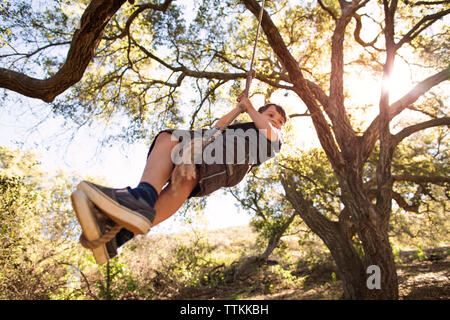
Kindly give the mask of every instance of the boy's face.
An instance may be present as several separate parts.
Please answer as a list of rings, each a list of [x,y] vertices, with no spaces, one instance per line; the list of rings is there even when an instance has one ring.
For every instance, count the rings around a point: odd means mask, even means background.
[[[261,114],[276,128],[280,130],[285,123],[284,119],[281,115],[276,109],[276,107],[272,105],[273,106],[271,106],[263,112]]]

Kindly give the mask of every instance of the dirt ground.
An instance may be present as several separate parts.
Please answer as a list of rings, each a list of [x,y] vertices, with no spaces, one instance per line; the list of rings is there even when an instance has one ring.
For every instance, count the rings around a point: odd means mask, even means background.
[[[423,300],[428,299],[439,300],[443,299],[447,300],[450,299],[450,261],[449,248],[441,248],[427,251],[425,259],[416,259],[417,253],[413,252],[403,253],[405,257],[401,257],[402,261],[398,268],[397,272],[399,279],[399,290],[401,299],[406,299]]]

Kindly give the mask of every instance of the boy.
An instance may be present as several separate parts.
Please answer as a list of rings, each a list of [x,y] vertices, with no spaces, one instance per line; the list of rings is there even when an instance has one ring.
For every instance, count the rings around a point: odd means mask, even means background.
[[[175,189],[171,180],[179,150],[194,136],[207,133],[207,130],[195,131],[186,131],[166,130],[159,133],[151,145],[144,171],[139,185],[135,188],[111,189],[82,180],[71,197],[73,206],[83,231],[80,241],[83,246],[92,250],[97,263],[102,264],[117,255],[117,249],[137,234],[146,234],[151,227],[158,224],[174,214],[189,197],[205,196],[222,187],[231,187],[240,182],[252,167],[260,164],[275,155],[281,147],[281,129],[288,119],[282,107],[275,104],[268,104],[256,110],[246,95],[242,94],[237,99],[254,122],[231,125],[211,144],[203,148],[202,160],[195,162],[196,176],[183,179],[182,183]],[[237,107],[215,123],[215,128],[220,128],[232,118],[238,107]]]

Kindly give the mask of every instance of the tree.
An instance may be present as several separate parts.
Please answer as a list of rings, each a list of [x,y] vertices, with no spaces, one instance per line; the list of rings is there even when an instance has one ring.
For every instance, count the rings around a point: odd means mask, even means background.
[[[299,191],[298,182],[289,170],[282,176],[286,197],[312,230],[324,240],[336,261],[344,287],[344,298],[399,298],[393,253],[389,242],[388,229],[396,181],[448,183],[448,175],[437,176],[405,174],[392,175],[393,158],[400,144],[413,134],[429,128],[450,125],[444,86],[450,75],[448,58],[449,26],[444,22],[450,12],[447,2],[439,1],[328,1],[318,0],[317,5],[311,3],[293,4],[289,1],[269,2],[263,16],[262,27],[265,37],[260,47],[256,92],[263,92],[268,99],[277,90],[294,93],[308,111],[301,113],[309,115],[340,189],[340,211],[336,222],[319,213],[309,198]],[[78,29],[66,30],[57,22],[69,18],[64,14],[58,15],[53,12],[53,23],[48,27],[38,23],[32,24],[32,28],[41,31],[46,43],[27,53],[13,52],[0,56],[6,61],[29,58],[49,47],[71,44],[64,64],[59,58],[43,67],[51,73],[46,80],[33,79],[12,67],[0,69],[0,86],[24,95],[51,101],[59,94],[73,85],[71,92],[53,104],[54,110],[72,118],[86,119],[91,115],[107,119],[114,114],[124,113],[133,119],[127,134],[145,135],[145,122],[174,125],[179,119],[178,103],[189,78],[198,95],[193,111],[190,107],[191,126],[210,123],[217,113],[203,107],[209,103],[218,104],[221,91],[227,89],[234,97],[239,87],[239,81],[245,78],[246,64],[249,60],[256,16],[261,8],[256,0],[228,1],[206,1],[198,3],[197,13],[188,29],[181,15],[182,9],[170,0],[158,5],[142,2],[125,6],[125,1],[93,0],[85,9]],[[356,109],[350,98],[355,92],[349,84],[356,71],[363,76],[375,76],[383,80],[378,99],[378,115],[361,125],[350,115]],[[387,82],[392,77],[396,58],[409,62],[415,85],[399,99],[390,102],[392,93]],[[381,271],[381,290],[370,290],[366,287],[367,267],[377,264]],[[407,111],[413,110],[421,115],[413,122],[404,123],[394,134],[391,127]],[[364,253],[361,259],[349,239],[355,233],[359,239]],[[368,176],[367,164],[373,153],[377,154],[375,174]],[[2,16],[12,21],[17,16],[2,7]],[[46,12],[41,18],[50,16],[52,12]],[[10,32],[7,44],[15,34]],[[55,36],[64,41],[55,42]]]
[[[57,176],[53,177],[46,176],[32,152],[26,152],[0,147],[0,277],[0,298],[5,299],[48,299],[57,294],[59,290],[66,289],[66,275],[67,265],[72,265],[79,255],[73,246],[76,234],[80,233],[74,214],[66,200],[69,192],[73,187],[68,177]]]
[[[234,280],[253,271],[255,266],[259,266],[267,262],[270,256],[277,247],[279,247],[281,239],[292,226],[297,214],[286,201],[285,196],[279,192],[280,187],[278,170],[275,167],[270,170],[254,170],[251,176],[247,178],[244,187],[237,186],[230,191],[243,208],[247,210],[253,217],[249,224],[259,233],[259,241],[267,241],[264,251],[254,256],[247,257],[239,263],[233,274]],[[267,169],[267,163],[264,168]]]

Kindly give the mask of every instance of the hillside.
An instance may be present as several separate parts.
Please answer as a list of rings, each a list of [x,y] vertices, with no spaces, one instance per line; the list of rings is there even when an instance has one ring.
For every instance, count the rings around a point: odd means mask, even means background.
[[[152,299],[339,299],[341,292],[341,283],[336,274],[335,266],[325,247],[315,238],[299,244],[300,238],[293,236],[283,237],[283,249],[278,251],[263,265],[247,270],[242,270],[239,275],[233,274],[246,259],[264,250],[264,244],[258,243],[256,234],[248,227],[233,227],[225,229],[203,232],[182,233],[170,235],[151,235],[133,240],[124,249],[118,261],[128,266],[130,272],[140,285],[144,285],[152,291]],[[450,246],[425,250],[401,250],[396,253],[401,299],[450,299]],[[133,298],[145,298],[138,295]]]

